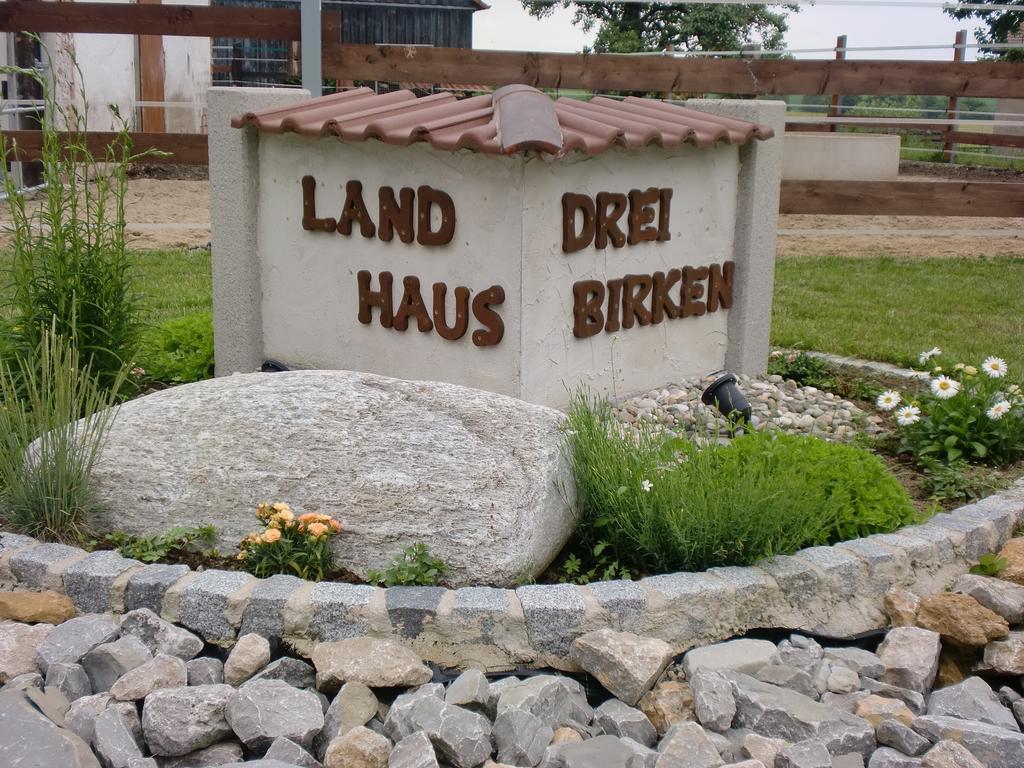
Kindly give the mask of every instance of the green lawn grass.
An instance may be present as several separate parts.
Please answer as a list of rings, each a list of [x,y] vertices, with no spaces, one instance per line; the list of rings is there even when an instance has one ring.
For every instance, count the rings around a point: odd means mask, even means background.
[[[134,251],[136,289],[141,294],[144,322],[154,325],[176,318],[197,312],[210,310],[212,306],[211,263],[209,251],[200,249],[192,250],[175,249],[171,250]]]
[[[772,344],[828,352],[905,365],[916,365],[919,352],[937,345],[944,350],[947,361],[976,364],[992,353],[1005,358],[1017,376],[1024,368],[1024,257],[1002,257],[987,259],[902,259],[887,257],[849,259],[841,257],[789,257],[777,261],[772,330]]]

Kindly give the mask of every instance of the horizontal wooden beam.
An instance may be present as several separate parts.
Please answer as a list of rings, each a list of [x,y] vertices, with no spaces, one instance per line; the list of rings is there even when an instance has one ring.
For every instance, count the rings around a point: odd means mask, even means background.
[[[652,55],[543,53],[384,45],[347,45],[335,43],[324,47],[324,75],[344,80],[374,80],[398,82],[467,83],[489,86],[523,83],[541,88],[576,88],[595,90],[758,95],[815,94],[931,95],[1024,98],[1024,63],[848,60],[752,60],[692,58]]]
[[[143,133],[131,133],[132,154],[139,154],[151,150],[168,153],[169,156],[152,155],[141,159],[141,163],[156,164],[208,165],[208,136],[203,134]],[[8,161],[28,161],[41,159],[43,132],[28,130],[3,131],[8,147]],[[93,156],[99,159],[105,156],[108,147],[115,141],[118,134],[111,132],[89,132],[84,135],[86,144]],[[61,134],[62,140],[66,142],[69,134]]]
[[[879,181],[842,181],[784,180],[781,191],[780,213],[787,214],[971,216],[1000,217],[1024,217],[1024,183],[975,182]]]
[[[242,38],[280,40],[301,40],[299,9],[265,8],[234,6],[152,5],[99,2],[44,2],[40,0],[8,0],[0,3],[0,31],[14,32],[97,33],[116,34]],[[340,40],[341,13],[334,11],[322,13],[322,33],[325,40]]]
[[[893,124],[880,121],[875,127],[918,133],[938,134],[935,139],[946,143],[957,143],[990,146],[1024,148],[1024,134],[1006,134],[963,131],[951,131],[948,124],[921,123],[907,124]],[[786,133],[807,133],[828,132],[828,124],[802,123],[786,123]]]

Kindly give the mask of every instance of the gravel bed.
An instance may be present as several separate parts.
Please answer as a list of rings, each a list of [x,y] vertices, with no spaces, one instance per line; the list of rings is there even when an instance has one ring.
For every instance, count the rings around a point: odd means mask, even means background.
[[[751,404],[753,426],[771,425],[792,434],[811,434],[834,440],[851,439],[856,433],[874,435],[884,431],[883,419],[879,414],[863,411],[850,401],[813,387],[799,386],[794,380],[785,380],[780,374],[762,377],[737,376],[738,385]],[[692,435],[724,435],[729,433],[728,423],[715,409],[701,403],[701,394],[718,376],[689,379],[612,402],[615,415],[621,422],[628,424],[644,423],[660,428],[682,429]]]

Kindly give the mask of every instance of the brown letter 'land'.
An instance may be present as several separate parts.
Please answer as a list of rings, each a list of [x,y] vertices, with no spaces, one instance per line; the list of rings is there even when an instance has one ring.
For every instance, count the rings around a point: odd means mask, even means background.
[[[389,243],[393,238],[393,233],[397,231],[400,240],[404,243],[411,243],[415,239],[414,222],[414,201],[415,193],[413,189],[408,187],[402,188],[399,193],[400,204],[395,198],[393,188],[385,186],[380,188],[378,193],[379,205],[379,239]]]
[[[318,218],[316,214],[315,201],[316,179],[311,174],[303,177],[301,181],[303,196],[303,214],[302,223],[303,229],[311,231],[334,231],[337,223],[334,218]]]
[[[451,197],[444,192],[425,185],[417,188],[416,194],[418,202],[417,219],[417,242],[422,245],[434,246],[445,245],[451,241],[454,234],[456,222],[456,214],[454,204]],[[431,230],[431,208],[435,205],[441,210],[441,224],[436,232]]]

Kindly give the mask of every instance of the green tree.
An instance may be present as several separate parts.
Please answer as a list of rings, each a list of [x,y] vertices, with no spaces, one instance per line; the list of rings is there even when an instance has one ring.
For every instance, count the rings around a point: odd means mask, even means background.
[[[520,0],[531,15],[541,18],[549,15],[558,7],[573,8],[573,23],[588,31],[598,28],[594,49],[599,52],[625,53],[664,50],[671,46],[677,50],[738,50],[743,44],[760,43],[765,50],[777,50],[784,45],[783,35],[788,30],[785,12],[769,11],[765,5],[729,5],[643,4],[620,2],[578,2],[574,0]]]
[[[978,4],[1009,5],[1020,6],[1020,10],[949,9],[945,12],[957,19],[980,19],[983,25],[974,31],[978,44],[1007,43],[1011,35],[1024,34],[1024,0],[974,0]],[[1020,48],[988,50],[983,49],[979,52],[992,57],[1015,61],[1024,61],[1024,42]]]

